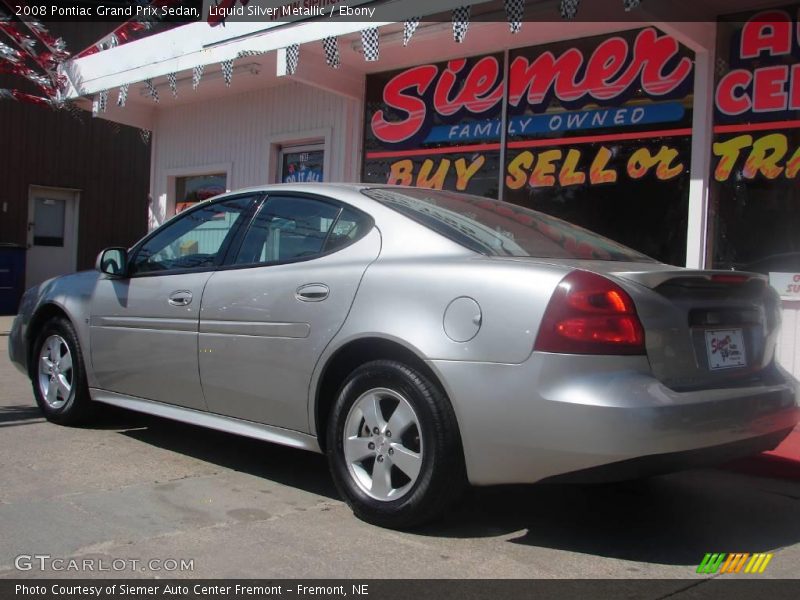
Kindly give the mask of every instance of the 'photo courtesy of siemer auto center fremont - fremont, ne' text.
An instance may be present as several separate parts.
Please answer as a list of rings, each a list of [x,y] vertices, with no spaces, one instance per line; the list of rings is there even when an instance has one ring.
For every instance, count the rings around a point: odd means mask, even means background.
[[[0,597],[246,597],[451,595],[577,597],[782,597],[796,594],[800,544],[800,4],[762,0],[302,0],[0,1],[0,166],[0,479]]]

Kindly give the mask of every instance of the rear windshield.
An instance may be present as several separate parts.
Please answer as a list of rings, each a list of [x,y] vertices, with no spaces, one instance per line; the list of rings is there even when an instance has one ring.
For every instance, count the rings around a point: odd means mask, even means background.
[[[635,262],[657,262],[643,254],[575,225],[554,217],[516,205],[482,197],[446,191],[399,187],[395,188],[363,188],[362,193],[467,248],[486,255],[549,258],[567,258]]]

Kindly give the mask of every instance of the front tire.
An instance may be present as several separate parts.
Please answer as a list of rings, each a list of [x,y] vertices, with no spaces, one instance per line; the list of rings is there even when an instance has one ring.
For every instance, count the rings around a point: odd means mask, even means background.
[[[357,516],[367,522],[388,528],[405,529],[420,525],[439,517],[463,492],[466,482],[463,454],[457,423],[450,403],[443,391],[418,370],[396,361],[379,360],[364,364],[353,372],[344,383],[334,405],[327,432],[329,464],[337,489]]]
[[[35,341],[32,355],[31,376],[34,395],[37,403],[44,415],[49,421],[64,425],[76,425],[88,421],[94,413],[94,405],[89,396],[84,362],[77,335],[71,323],[66,318],[56,317],[45,323]]]

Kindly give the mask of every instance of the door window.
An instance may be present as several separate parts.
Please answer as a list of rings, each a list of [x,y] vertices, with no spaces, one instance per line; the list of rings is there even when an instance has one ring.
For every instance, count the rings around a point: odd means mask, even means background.
[[[365,227],[369,219],[353,210],[311,198],[295,197],[270,197],[251,224],[236,258],[236,264],[276,263],[309,258],[342,247],[358,237]]]
[[[65,218],[65,207],[66,201],[62,199],[44,198],[36,197],[34,207],[33,241],[34,245],[41,246],[64,247]]]
[[[231,236],[253,203],[254,197],[247,196],[218,202],[189,211],[170,223],[145,242],[135,255],[131,267],[131,274],[139,273],[208,268],[218,264],[222,258],[221,254]]]

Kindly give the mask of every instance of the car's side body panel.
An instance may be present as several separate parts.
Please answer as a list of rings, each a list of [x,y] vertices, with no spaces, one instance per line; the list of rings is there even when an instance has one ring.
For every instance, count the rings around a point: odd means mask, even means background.
[[[102,277],[98,280],[91,306],[90,335],[91,362],[96,387],[121,394],[203,410],[206,406],[197,369],[198,324],[201,296],[212,271],[139,277],[127,279],[109,279]],[[167,301],[174,292],[192,295],[190,304],[176,306]]]
[[[202,384],[209,410],[216,413],[305,432],[309,431],[307,403],[308,385],[312,370],[323,350],[345,321],[365,270],[379,255],[381,244],[380,231],[374,227],[367,235],[344,249],[312,261],[216,271],[207,284],[202,301],[199,341],[199,365]],[[306,285],[320,285],[327,289],[327,297],[315,301],[302,298],[298,293]]]
[[[22,299],[9,339],[10,358],[27,375],[30,347],[37,332],[29,329],[35,319],[50,309],[55,309],[66,315],[72,322],[82,347],[85,360],[90,360],[90,342],[89,327],[91,302],[98,279],[105,277],[94,271],[86,271],[52,279],[26,291]],[[89,385],[96,384],[93,369],[86,369]]]

